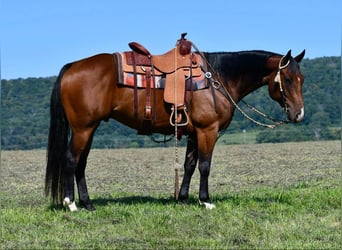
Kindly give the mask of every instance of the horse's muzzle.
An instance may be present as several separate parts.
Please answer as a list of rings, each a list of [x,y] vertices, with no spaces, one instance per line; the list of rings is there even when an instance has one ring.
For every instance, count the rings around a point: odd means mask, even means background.
[[[300,112],[298,112],[295,116],[293,121],[297,123],[301,122],[303,120],[304,116],[304,108],[303,106],[300,110]]]

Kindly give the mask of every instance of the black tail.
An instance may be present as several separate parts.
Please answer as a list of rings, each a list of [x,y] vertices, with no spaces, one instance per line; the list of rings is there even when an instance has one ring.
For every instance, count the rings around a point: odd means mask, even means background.
[[[47,154],[47,161],[45,181],[45,192],[46,196],[51,196],[53,204],[57,204],[62,202],[64,191],[64,181],[62,171],[64,167],[65,161],[65,155],[68,145],[69,130],[70,130],[61,101],[61,82],[63,75],[68,68],[70,68],[71,64],[67,64],[62,68],[58,77],[56,81],[51,95],[50,108],[50,125],[48,141]]]

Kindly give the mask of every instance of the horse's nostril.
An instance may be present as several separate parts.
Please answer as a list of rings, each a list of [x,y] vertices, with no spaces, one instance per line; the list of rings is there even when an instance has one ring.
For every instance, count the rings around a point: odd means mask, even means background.
[[[301,110],[298,114],[297,112],[296,118],[296,122],[299,122],[303,120],[304,116],[304,108],[301,108]]]

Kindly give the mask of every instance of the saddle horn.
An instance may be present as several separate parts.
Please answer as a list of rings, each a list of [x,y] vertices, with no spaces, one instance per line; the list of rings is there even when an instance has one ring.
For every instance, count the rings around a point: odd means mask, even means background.
[[[183,33],[181,34],[181,38],[182,39],[178,40],[179,49],[179,53],[184,56],[190,54],[191,52],[192,43],[186,39],[185,40],[185,35],[186,37],[187,33]]]

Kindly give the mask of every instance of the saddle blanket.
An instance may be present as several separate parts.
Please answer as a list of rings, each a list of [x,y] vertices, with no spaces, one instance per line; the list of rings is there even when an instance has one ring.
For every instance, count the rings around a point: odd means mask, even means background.
[[[118,67],[118,80],[119,84],[125,86],[130,87],[134,87],[134,72],[128,72],[124,71],[123,67],[124,59],[124,54],[118,52],[113,54],[116,59]],[[203,89],[208,87],[207,80],[204,73],[198,76],[194,76],[190,78],[184,79],[184,81],[186,84],[186,91],[194,90],[192,91]],[[150,80],[151,88],[164,89],[166,80],[166,74],[158,74],[154,76],[154,82],[153,79]],[[136,74],[137,86],[139,88],[146,88],[147,85],[146,76],[145,74],[138,73]],[[137,66],[138,68],[142,66]],[[190,71],[189,74],[190,76]]]

